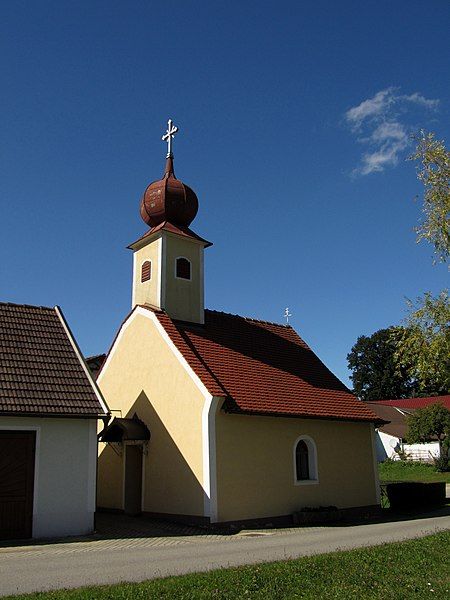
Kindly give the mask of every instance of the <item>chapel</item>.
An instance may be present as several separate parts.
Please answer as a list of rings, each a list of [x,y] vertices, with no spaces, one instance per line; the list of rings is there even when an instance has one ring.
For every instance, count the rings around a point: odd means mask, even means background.
[[[97,382],[114,419],[99,433],[98,504],[101,509],[204,524],[250,521],[257,519],[285,519],[303,508],[334,506],[343,510],[374,510],[380,502],[373,429],[379,419],[369,407],[351,394],[344,384],[330,371],[292,327],[204,308],[204,251],[212,244],[190,228],[199,208],[198,195],[175,175],[172,141],[177,129],[170,120],[163,139],[169,143],[163,177],[149,184],[142,197],[139,213],[149,229],[128,247],[133,253],[132,310],[123,320],[101,367],[96,356]]]

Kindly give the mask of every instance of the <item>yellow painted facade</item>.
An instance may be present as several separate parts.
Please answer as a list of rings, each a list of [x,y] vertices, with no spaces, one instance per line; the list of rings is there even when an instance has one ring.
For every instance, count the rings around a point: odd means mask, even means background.
[[[165,309],[172,318],[193,322],[204,323],[203,272],[203,255],[204,249],[203,245],[190,239],[167,235],[165,242],[166,272]],[[185,257],[191,262],[191,280],[177,279],[175,273],[175,265],[177,257]]]
[[[140,314],[133,314],[124,325],[97,383],[107,400],[113,416],[131,418],[135,413],[148,427],[151,433],[148,451],[143,457],[143,491],[142,511],[203,516],[204,509],[202,437],[202,414],[204,398],[195,384],[166,342],[152,319]],[[117,454],[111,446],[101,443],[98,467],[98,505],[103,508],[123,509],[124,456]]]
[[[142,240],[134,246],[133,293],[132,306],[147,304],[166,310],[173,318],[191,322],[204,323],[203,261],[204,243],[194,239],[175,235],[168,232],[162,231],[153,239],[150,235],[148,240]],[[176,260],[179,256],[188,259],[191,265],[191,280],[176,278]],[[152,267],[152,275],[149,281],[141,282],[141,276],[142,264],[146,261],[151,261]]]
[[[218,521],[226,521],[287,515],[304,507],[333,506],[344,508],[374,505],[378,504],[377,485],[371,431],[373,424],[293,418],[252,416],[226,414],[219,411],[216,422],[217,492]],[[294,446],[297,439],[304,434],[313,439],[317,447],[318,483],[295,484]]]
[[[160,308],[159,302],[161,283],[161,269],[160,258],[162,255],[162,240],[160,235],[158,238],[135,251],[133,258],[134,263],[133,276],[133,297],[132,306],[146,304],[150,304]],[[141,282],[141,276],[142,266],[145,261],[151,261],[151,279],[145,282]]]

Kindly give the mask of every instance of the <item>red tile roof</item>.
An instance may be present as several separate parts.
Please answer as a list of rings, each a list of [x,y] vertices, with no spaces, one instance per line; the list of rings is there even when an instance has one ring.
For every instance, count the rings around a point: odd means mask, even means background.
[[[436,403],[440,403],[450,409],[450,394],[448,395],[437,396],[422,398],[396,399],[397,400],[379,400],[375,403],[388,406],[392,406],[400,408],[408,408],[413,409],[422,408]]]
[[[18,414],[25,416],[33,414],[44,415],[58,415],[84,417],[105,414],[94,390],[73,347],[55,308],[0,303],[0,414]]]
[[[205,325],[197,325],[173,320],[165,313],[144,305],[147,310],[152,310],[180,352],[211,394],[227,398],[224,407],[226,411],[248,413],[364,421],[380,421],[374,412],[354,396],[347,389],[328,369],[291,327],[209,310],[205,310]]]

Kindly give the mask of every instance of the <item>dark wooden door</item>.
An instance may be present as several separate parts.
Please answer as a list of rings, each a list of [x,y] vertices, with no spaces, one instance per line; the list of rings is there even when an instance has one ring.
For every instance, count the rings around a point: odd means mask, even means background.
[[[33,490],[35,454],[35,432],[17,431],[0,431],[0,539],[11,539],[28,538],[32,536]]]
[[[141,513],[142,497],[142,464],[143,458],[141,446],[133,445],[125,445],[125,471],[124,510],[126,514],[134,516]]]

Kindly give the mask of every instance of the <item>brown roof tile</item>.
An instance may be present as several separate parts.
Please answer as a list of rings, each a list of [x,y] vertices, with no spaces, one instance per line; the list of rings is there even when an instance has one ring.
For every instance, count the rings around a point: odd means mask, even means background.
[[[0,303],[0,414],[39,414],[77,416],[91,416],[105,413],[72,345],[56,310],[52,308],[4,303]]]

